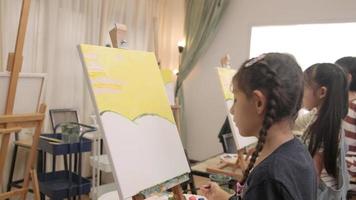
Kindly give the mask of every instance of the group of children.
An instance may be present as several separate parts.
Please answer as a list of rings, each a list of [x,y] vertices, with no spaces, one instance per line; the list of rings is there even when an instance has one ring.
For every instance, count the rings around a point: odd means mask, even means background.
[[[356,57],[345,57],[338,60],[334,63],[322,63],[314,64],[303,72],[294,57],[288,54],[274,53],[268,53],[244,62],[232,80],[233,90],[235,101],[231,111],[234,117],[234,121],[242,136],[256,136],[258,141],[242,180],[236,185],[236,194],[232,196],[224,191],[215,183],[210,183],[201,187],[202,192],[210,200],[245,199],[243,200],[278,199],[310,200],[319,199],[346,199],[346,194],[349,187],[349,171],[352,176],[356,171],[347,170],[346,159],[347,154],[356,155]],[[310,111],[302,116],[299,111],[302,107]],[[302,132],[301,137],[296,137],[295,132]]]

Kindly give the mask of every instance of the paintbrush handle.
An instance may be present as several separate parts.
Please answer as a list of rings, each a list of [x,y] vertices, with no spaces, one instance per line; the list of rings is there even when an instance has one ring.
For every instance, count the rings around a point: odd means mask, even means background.
[[[48,137],[44,136],[41,136],[39,137],[45,140],[57,143],[61,143],[62,141],[63,140]]]

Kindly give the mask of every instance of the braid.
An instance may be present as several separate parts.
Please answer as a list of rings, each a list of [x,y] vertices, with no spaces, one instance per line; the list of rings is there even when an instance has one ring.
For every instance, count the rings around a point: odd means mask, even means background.
[[[277,77],[275,72],[270,69],[269,69],[268,65],[264,65],[266,70],[262,70],[266,73],[265,77],[267,82],[270,87],[268,88],[269,90],[268,100],[266,108],[267,109],[263,122],[262,127],[259,133],[259,136],[255,151],[252,155],[248,166],[244,172],[243,177],[243,178],[239,184],[244,185],[248,177],[250,172],[254,166],[255,163],[258,157],[260,152],[262,151],[264,144],[266,140],[267,132],[268,130],[276,120],[276,110],[278,97],[280,96],[278,89],[281,84]]]
[[[296,116],[300,108],[303,95],[303,72],[293,56],[287,54],[275,53],[267,53],[246,61],[242,65],[233,78],[233,92],[236,93],[240,91],[244,93],[249,99],[255,90],[262,92],[266,99],[266,103],[264,117],[261,125],[262,127],[258,134],[258,140],[255,151],[252,155],[249,163],[243,174],[243,178],[236,186],[237,195],[241,200],[242,196],[240,195],[243,191],[243,188],[256,161],[266,142],[268,132],[272,125],[281,120],[292,121]]]

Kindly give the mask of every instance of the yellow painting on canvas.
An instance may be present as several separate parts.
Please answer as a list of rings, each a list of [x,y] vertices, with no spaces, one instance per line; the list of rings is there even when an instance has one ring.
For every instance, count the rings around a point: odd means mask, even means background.
[[[234,96],[231,90],[231,84],[233,76],[236,74],[236,70],[227,68],[220,68],[219,66],[218,71],[220,83],[224,93],[224,96],[225,100],[233,100],[234,98]]]
[[[80,45],[80,49],[82,54],[82,58],[85,64],[96,99],[99,112],[112,111],[124,116],[132,121],[145,115],[155,115],[166,119],[172,123],[175,123],[165,92],[160,71],[156,62],[154,54],[141,51],[134,51],[122,49],[93,46],[91,45]]]

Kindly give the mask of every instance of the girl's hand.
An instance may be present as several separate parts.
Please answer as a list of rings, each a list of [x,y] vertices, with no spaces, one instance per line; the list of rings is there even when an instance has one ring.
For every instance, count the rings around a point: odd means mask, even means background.
[[[206,185],[204,185],[200,187],[200,189],[205,197],[209,200],[228,200],[230,197],[232,195],[228,193],[221,188],[220,187],[217,183],[213,182],[210,182]]]

